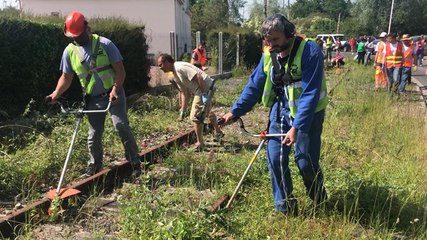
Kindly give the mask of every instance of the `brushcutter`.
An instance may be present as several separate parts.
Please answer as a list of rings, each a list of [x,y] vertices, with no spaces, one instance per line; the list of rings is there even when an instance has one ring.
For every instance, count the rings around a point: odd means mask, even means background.
[[[76,124],[69,148],[66,157],[57,188],[51,190],[47,193],[47,197],[52,200],[59,198],[59,199],[63,199],[80,193],[80,191],[76,189],[68,188],[61,188],[67,168],[68,162],[69,162],[74,145],[79,128],[80,125],[83,118],[84,114],[91,113],[105,113],[110,109],[111,103],[110,101],[105,109],[99,110],[84,110],[83,108],[72,110],[64,108],[62,104],[58,100],[57,104],[60,106],[62,114],[75,114],[77,119]],[[46,97],[45,102],[52,102],[52,97]]]
[[[228,200],[227,205],[226,203],[225,209],[229,209],[235,198],[238,192],[249,172],[264,144],[268,139],[268,137],[282,137],[287,135],[285,134],[268,134],[266,130],[259,134],[251,133],[246,130],[242,118],[233,119],[233,122],[239,121],[240,132],[248,136],[261,138],[261,141],[256,150],[245,171],[242,176],[233,193],[230,198],[228,194],[223,195],[208,209],[210,212],[214,212],[218,209],[223,206],[224,203]],[[224,122],[224,119],[219,119],[218,122],[221,126]]]

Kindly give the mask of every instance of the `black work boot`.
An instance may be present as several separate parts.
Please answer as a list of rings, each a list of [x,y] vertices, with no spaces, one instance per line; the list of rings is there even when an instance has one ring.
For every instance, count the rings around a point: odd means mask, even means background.
[[[297,199],[292,196],[294,195],[289,195],[287,199],[285,200],[286,208],[287,210],[283,212],[285,215],[286,216],[297,216],[298,214],[298,203]]]
[[[142,170],[141,172],[141,164],[139,163],[137,164],[132,164],[132,173],[130,177],[130,178],[134,180],[138,178],[141,174]]]
[[[86,178],[91,176],[101,171],[102,170],[102,166],[97,166],[94,164],[89,164],[87,168],[85,174],[84,172],[83,177],[85,177]]]

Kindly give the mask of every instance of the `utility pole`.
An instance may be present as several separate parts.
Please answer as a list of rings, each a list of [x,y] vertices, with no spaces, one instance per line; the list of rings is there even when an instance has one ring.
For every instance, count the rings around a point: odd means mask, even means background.
[[[290,0],[288,0],[287,4],[288,12],[288,16],[287,16],[289,20],[290,18]]]
[[[338,16],[338,20],[336,33],[338,34],[339,33],[339,29],[340,21],[341,11]]]
[[[268,0],[264,0],[264,16],[267,17],[268,2]]]
[[[390,16],[388,30],[388,34],[390,34],[391,28],[392,19],[394,4],[394,0],[392,0],[392,2]]]

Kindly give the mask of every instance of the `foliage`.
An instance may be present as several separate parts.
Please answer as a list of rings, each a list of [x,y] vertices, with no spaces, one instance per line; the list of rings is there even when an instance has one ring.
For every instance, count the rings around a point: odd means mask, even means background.
[[[339,76],[333,71],[325,71],[331,96],[324,125],[322,155],[322,163],[329,199],[319,206],[313,205],[306,195],[304,187],[294,163],[289,163],[294,181],[294,194],[299,200],[300,216],[286,218],[274,212],[265,151],[261,151],[231,208],[226,211],[207,213],[205,209],[224,193],[232,193],[259,141],[236,133],[231,126],[225,128],[226,142],[209,153],[195,154],[186,150],[178,150],[165,160],[163,166],[173,173],[162,178],[148,174],[145,178],[146,183],[126,189],[120,214],[121,236],[127,238],[158,239],[187,239],[191,238],[212,239],[389,239],[397,238],[426,239],[425,209],[427,172],[419,170],[425,168],[424,132],[418,130],[424,127],[423,113],[417,111],[418,103],[402,100],[389,99],[386,93],[371,91],[369,87],[373,85],[373,74],[364,67],[354,64],[349,60]],[[217,83],[219,93],[217,104],[229,107],[238,96],[245,83],[245,79],[235,78]],[[256,106],[254,110],[243,117],[248,130],[263,129],[267,123],[268,109]],[[237,146],[242,146],[241,152],[230,151]],[[146,188],[156,184],[155,190]]]
[[[246,1],[244,0],[229,0],[228,3],[229,8],[230,20],[229,20],[231,23],[240,24],[243,20],[242,16],[240,14],[240,8],[244,7],[246,3]]]
[[[0,40],[0,89],[3,93],[0,97],[1,109],[8,114],[2,114],[12,118],[22,114],[25,108],[32,98],[35,102],[34,107],[41,106],[45,96],[51,92],[55,87],[60,74],[58,67],[64,49],[70,41],[63,34],[63,19],[52,17],[33,18],[26,16],[21,19],[10,17],[0,17],[0,27],[1,31]],[[118,19],[93,20],[90,24],[94,32],[111,39],[117,46],[125,59],[124,63],[127,73],[127,81],[125,81],[125,89],[129,92],[139,91],[147,88],[148,80],[149,64],[147,60],[147,46],[142,26],[130,26],[125,21]],[[81,99],[81,89],[76,78],[67,94],[76,100]],[[0,120],[4,120],[1,115]]]
[[[259,61],[261,54],[262,47],[260,37],[252,32],[250,29],[244,28],[232,27],[221,29],[215,29],[209,32],[208,36],[209,42],[207,42],[207,47],[210,51],[212,56],[211,63],[213,64],[217,64],[217,60],[216,56],[218,55],[218,47],[217,45],[219,37],[218,36],[218,32],[223,32],[223,69],[226,71],[230,71],[236,62],[237,40],[237,33],[240,37],[240,56],[245,66],[250,68],[255,66]]]
[[[203,0],[198,2],[191,6],[192,18],[191,30],[194,35],[196,31],[201,31],[201,39],[210,39],[207,36],[208,32],[214,29],[222,28],[228,26],[229,17],[228,6],[226,2],[222,0]]]

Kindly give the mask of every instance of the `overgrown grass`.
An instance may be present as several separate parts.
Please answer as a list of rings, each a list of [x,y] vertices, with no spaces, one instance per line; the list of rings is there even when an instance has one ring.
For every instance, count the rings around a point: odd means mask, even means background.
[[[335,71],[326,73],[332,101],[328,107],[323,136],[322,162],[329,199],[319,207],[313,206],[306,194],[296,167],[291,163],[294,182],[294,194],[299,200],[300,216],[286,218],[274,211],[268,170],[264,151],[258,158],[231,209],[210,214],[206,209],[222,194],[232,192],[253,154],[258,140],[240,136],[233,131],[234,126],[226,128],[226,147],[218,147],[213,153],[195,154],[185,151],[178,151],[163,162],[173,172],[153,191],[145,185],[132,187],[124,199],[120,220],[122,236],[131,239],[221,239],[225,238],[242,239],[426,239],[427,175],[426,171],[425,124],[425,108],[411,96],[398,100],[389,97],[385,91],[373,91],[373,69],[348,63],[340,76],[335,75]],[[245,81],[232,79],[218,83],[217,105],[229,108],[240,93]],[[268,109],[257,107],[252,113],[244,117],[247,128],[262,131],[266,124]],[[230,146],[243,146],[240,152],[230,151]],[[239,88],[230,88],[230,81],[235,81]]]
[[[210,213],[206,210],[221,194],[232,193],[259,143],[259,139],[253,139],[237,134],[237,126],[233,125],[223,129],[226,133],[225,143],[211,152],[196,153],[186,150],[175,149],[160,167],[165,167],[158,174],[148,173],[140,178],[144,184],[131,186],[121,189],[119,221],[120,237],[131,239],[311,239],[426,239],[427,176],[426,169],[427,152],[425,146],[425,108],[411,97],[405,97],[399,100],[389,98],[386,93],[373,91],[373,69],[348,63],[338,77],[334,72],[326,72],[330,93],[330,100],[323,132],[322,162],[329,199],[320,206],[314,207],[306,194],[294,163],[290,164],[294,181],[294,194],[299,200],[300,216],[286,218],[274,211],[269,175],[264,151],[259,155],[230,210]],[[0,186],[2,199],[19,194],[31,198],[37,197],[41,185],[54,185],[57,181],[74,127],[75,119],[71,116],[59,116],[49,119],[47,132],[35,128],[29,134],[26,143],[11,151],[9,146],[2,146],[0,164]],[[161,96],[145,96],[130,106],[129,119],[139,144],[152,135],[158,138],[188,127],[190,122],[178,123],[178,103],[176,98]],[[220,115],[226,112],[238,97],[247,80],[240,78],[218,81],[215,104]],[[86,147],[87,123],[82,123],[67,179],[72,179],[82,171],[88,156]],[[106,165],[122,156],[123,148],[108,119],[104,136],[106,148]],[[264,130],[267,123],[268,109],[258,106],[251,113],[243,117],[247,128],[255,132]]]
[[[7,201],[13,200],[16,195],[20,196],[17,200],[40,198],[40,192],[52,187],[56,188],[59,177],[75,127],[76,119],[74,115],[53,114],[53,107],[48,116],[41,116],[37,112],[27,117],[23,124],[4,124],[0,129],[3,135],[1,140],[0,153],[0,199]],[[148,138],[154,144],[164,141],[168,136],[178,132],[188,124],[188,122],[175,123],[178,116],[177,98],[173,97],[143,95],[128,111],[129,122],[139,145],[143,145]],[[85,117],[80,126],[69,165],[69,169],[66,175],[66,181],[74,179],[80,176],[86,167],[86,163],[89,158],[86,144],[88,127],[87,119]],[[124,156],[123,146],[111,123],[111,120],[107,117],[103,139],[105,156],[104,165],[109,166]]]

